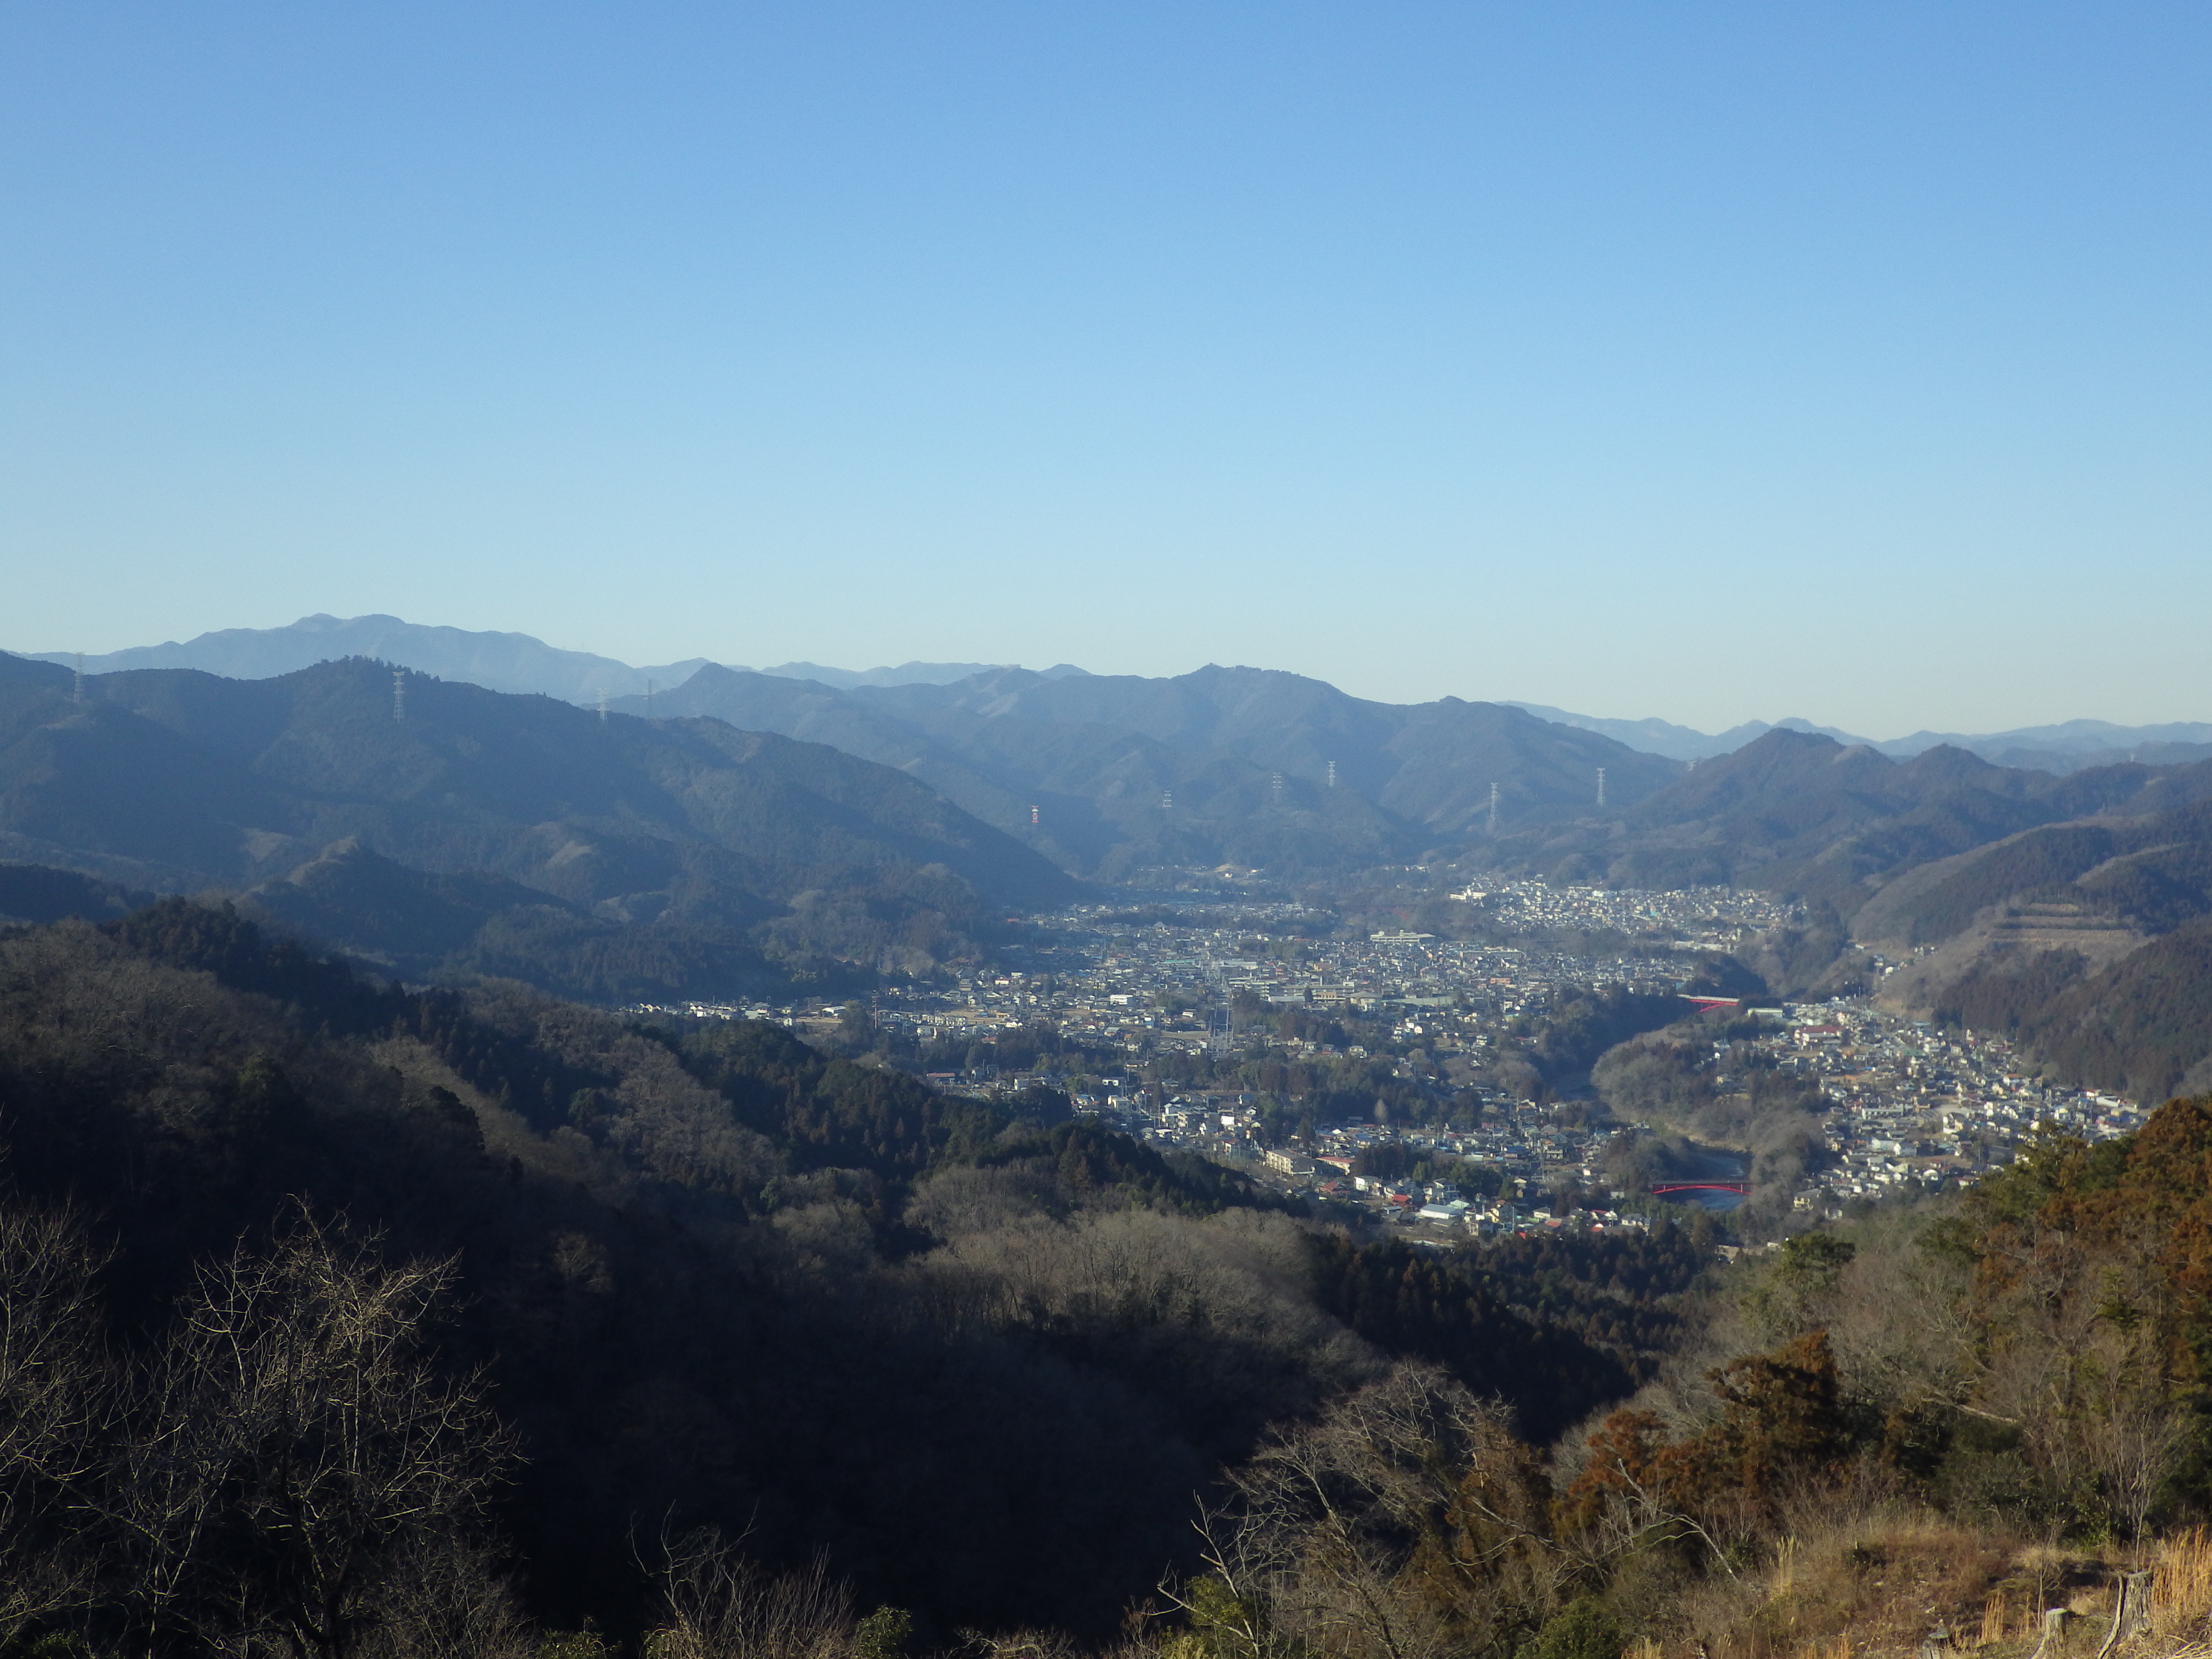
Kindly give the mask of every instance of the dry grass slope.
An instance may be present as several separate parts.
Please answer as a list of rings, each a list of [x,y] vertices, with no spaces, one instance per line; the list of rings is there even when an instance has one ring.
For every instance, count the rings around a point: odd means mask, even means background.
[[[1966,1530],[1930,1516],[1897,1516],[1786,1540],[1764,1571],[1714,1581],[1678,1607],[1675,1629],[1632,1641],[1622,1659],[1934,1659],[1940,1655],[1976,1653],[1991,1659],[2212,1659],[2212,1532],[2200,1527],[2165,1540],[2144,1555],[2074,1553]],[[2119,1601],[2128,1574],[2148,1571],[2148,1604]]]

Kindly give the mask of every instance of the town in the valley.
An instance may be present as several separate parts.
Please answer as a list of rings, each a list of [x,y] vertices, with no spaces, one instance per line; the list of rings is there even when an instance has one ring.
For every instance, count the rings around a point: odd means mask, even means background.
[[[1695,994],[1695,968],[1802,919],[1790,904],[1752,890],[1635,891],[1502,880],[1451,891],[1449,914],[1480,921],[1458,939],[1400,924],[1348,932],[1337,915],[1224,872],[1204,884],[1032,918],[988,972],[884,988],[866,1000],[746,1006],[691,1004],[658,1012],[774,1020],[829,1041],[865,1028],[886,1057],[945,1089],[1010,1099],[1042,1088],[1065,1093],[1077,1113],[1241,1170],[1291,1194],[1364,1211],[1417,1242],[1443,1243],[1502,1232],[1646,1228],[1675,1205],[1732,1210],[1754,1191],[1750,1161],[1723,1144],[1693,1147],[1697,1167],[1625,1175],[1626,1146],[1667,1128],[1618,1109],[1587,1082],[1563,1091],[1515,1072],[1514,1052],[1575,999],[1687,994],[1694,1012],[1669,1029],[1711,1048],[1695,1058],[1711,1091],[1754,1070],[1796,1084],[1820,1127],[1784,1208],[1800,1222],[1843,1214],[1852,1206],[1970,1184],[2050,1132],[2101,1139],[2141,1125],[2141,1103],[2048,1085],[2002,1036],[1909,1018],[1883,1006],[1877,984],[1814,1002]],[[1877,980],[1904,964],[1870,957]]]

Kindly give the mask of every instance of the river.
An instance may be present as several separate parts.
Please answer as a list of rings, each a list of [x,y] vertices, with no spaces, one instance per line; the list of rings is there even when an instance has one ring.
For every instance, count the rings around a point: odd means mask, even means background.
[[[1694,1146],[1694,1168],[1688,1179],[1742,1180],[1747,1167],[1743,1156],[1722,1148]],[[1701,1190],[1668,1194],[1668,1198],[1717,1212],[1733,1210],[1746,1202],[1745,1194],[1723,1190]]]

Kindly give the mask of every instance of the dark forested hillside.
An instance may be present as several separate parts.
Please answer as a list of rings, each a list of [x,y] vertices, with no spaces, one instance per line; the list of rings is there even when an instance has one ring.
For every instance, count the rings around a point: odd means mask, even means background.
[[[2028,830],[1892,883],[1863,907],[1856,925],[1862,937],[1905,945],[1938,943],[1956,937],[2006,905],[2063,906],[2082,916],[2148,933],[2160,933],[2212,911],[2212,805],[2201,802],[2161,811],[2116,813]],[[2170,793],[2178,781],[2160,780]]]
[[[10,922],[46,923],[73,916],[97,918],[121,915],[149,902],[153,895],[92,878],[76,872],[38,866],[0,864],[0,926]]]
[[[252,1648],[343,1656],[737,1651],[748,1620],[792,1617],[821,1659],[1086,1641],[1185,1659],[1238,1621],[1352,1658],[1615,1653],[1638,1635],[1685,1647],[1717,1632],[1875,1650],[1903,1641],[1886,1621],[1952,1618],[2050,1588],[2010,1583],[2009,1553],[2032,1538],[2066,1540],[2068,1584],[2097,1586],[2095,1554],[2204,1515],[2205,1103],[2175,1102],[2131,1142],[2047,1142],[1970,1195],[1808,1233],[1726,1268],[1695,1231],[1425,1249],[1304,1222],[1232,1174],[1106,1132],[1042,1091],[1009,1107],[952,1097],[755,1023],[629,1021],[509,985],[409,992],[264,934],[237,910],[169,898],[121,918],[0,933],[0,1638],[23,1649],[174,1656]]]
[[[68,672],[0,658],[0,854],[151,889],[253,888],[265,912],[403,973],[509,973],[586,997],[727,993],[771,985],[787,974],[927,965],[988,933],[1007,911],[1064,900],[1073,886],[1049,862],[902,775],[827,748],[703,721],[605,718],[547,698],[506,696],[349,659],[261,682],[153,671],[90,678],[78,702]]]
[[[2013,1036],[2060,1077],[2148,1101],[2212,1087],[2212,923],[2200,919],[2148,943],[2116,962],[2097,969],[2079,954],[2058,949],[2023,957],[1999,955],[1980,962],[1936,994],[1934,1009],[1939,1020]]]
[[[459,1486],[440,1565],[361,1543],[358,1619],[386,1618],[392,1572],[468,1575],[508,1550],[536,1618],[630,1630],[650,1613],[637,1530],[720,1524],[768,1563],[801,1565],[817,1552],[860,1593],[953,1626],[1046,1622],[1101,1631],[1191,1551],[1191,1502],[1273,1425],[1299,1419],[1382,1372],[1393,1352],[1431,1355],[1547,1424],[1627,1386],[1620,1358],[1534,1312],[1449,1286],[1384,1313],[1359,1292],[1314,1297],[1316,1243],[1237,1176],[1066,1118],[1057,1097],[1024,1111],[933,1094],[913,1079],[820,1054],[774,1026],[632,1024],[520,989],[403,992],[262,933],[239,913],[169,899],[100,928],[78,921],[0,935],[0,1127],[9,1177],[0,1227],[63,1225],[100,1270],[71,1294],[84,1341],[154,1355],[215,1262],[259,1285],[234,1314],[285,1342],[323,1328],[282,1286],[307,1274],[366,1297],[399,1271],[443,1319],[401,1321],[424,1356],[404,1400],[461,1389],[506,1431],[473,1430],[498,1480]],[[211,1473],[216,1533],[168,1561],[162,1601],[143,1577],[125,1413],[79,1451],[100,1495],[90,1512],[19,1463],[1,1468],[54,1549],[97,1640],[195,1651],[187,1632],[249,1615],[223,1586],[244,1584],[265,1619],[307,1617],[263,1551],[270,1538]],[[29,1294],[0,1237],[0,1294]],[[1486,1342],[1504,1334],[1524,1356],[1504,1369]],[[474,1528],[492,1556],[451,1556]],[[70,1623],[67,1595],[40,1618]]]

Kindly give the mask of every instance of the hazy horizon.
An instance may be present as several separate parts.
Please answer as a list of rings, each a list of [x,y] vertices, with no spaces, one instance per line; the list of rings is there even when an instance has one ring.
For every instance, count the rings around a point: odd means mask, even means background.
[[[1991,731],[2091,717],[2127,725],[2212,717],[2207,669],[2156,624],[2212,609],[2212,341],[2202,306],[2212,16],[2184,6],[1753,7],[1140,4],[1097,11],[840,0],[813,9],[388,6],[353,12],[35,1],[0,15],[0,161],[9,231],[0,317],[0,521],[15,639],[93,653],[328,610],[519,632],[628,661],[1037,661],[1158,676],[1211,660],[1286,666],[1376,700],[1510,699],[1723,730],[1765,708],[1856,732]]]
[[[1466,700],[1496,702],[1590,719],[1631,723],[1654,720],[1712,737],[1749,725],[1802,724],[1849,732],[1838,723],[1793,711],[1778,714],[1755,712],[1705,727],[1648,709],[1620,710],[1600,707],[1572,707],[1508,695]],[[883,662],[838,661],[820,653],[750,662],[706,657],[708,664],[768,673],[801,665],[862,675],[918,665],[936,666],[954,660],[919,652]],[[2075,714],[2056,720],[2016,722],[1982,728],[1978,734],[1925,722],[1893,732],[1861,731],[1855,735],[1885,744],[1932,732],[1958,732],[1966,735],[1996,734],[2075,721],[2097,721],[2101,716]],[[339,617],[319,611],[269,629],[247,628],[202,630],[203,634],[232,632],[280,632],[298,623],[324,618],[343,623],[377,615],[409,626],[451,629],[452,623],[428,623],[389,613],[362,613],[362,617]],[[1280,663],[1196,663],[1167,672],[1166,677],[1193,672],[1206,666],[1241,667],[1299,674],[1319,680],[1328,678]],[[1072,665],[1091,675],[1128,674],[1133,671],[1082,663],[1071,665],[1012,659],[988,666],[1026,668],[1036,672]],[[633,659],[613,659],[641,671],[659,665],[683,665],[700,659],[699,653]],[[115,652],[188,646],[201,635],[137,642],[113,648]],[[518,635],[556,651],[581,651],[583,647],[542,639],[514,628],[461,631]],[[64,650],[17,644],[0,644],[0,651],[48,659],[71,654]],[[2166,719],[2109,724],[2138,726],[2181,724],[2189,717],[2178,714]],[[1358,688],[1328,681],[1352,696],[1370,696]],[[1369,698],[1379,702],[1427,701],[1424,699]],[[112,655],[114,652],[85,652],[87,658]],[[1467,696],[1455,691],[1437,696]]]

